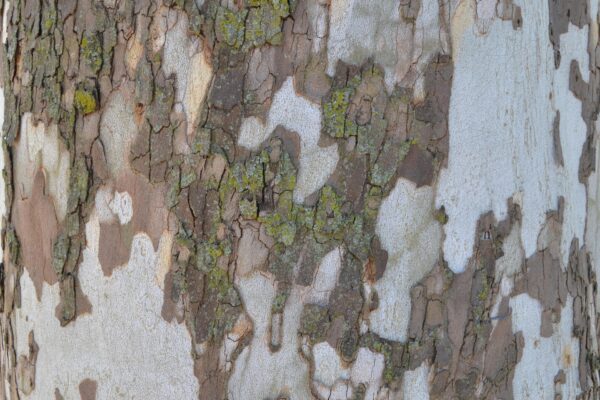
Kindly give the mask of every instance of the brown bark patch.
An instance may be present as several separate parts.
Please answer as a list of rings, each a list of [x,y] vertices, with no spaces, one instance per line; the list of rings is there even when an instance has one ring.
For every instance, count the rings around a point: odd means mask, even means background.
[[[81,400],[96,400],[97,385],[97,381],[87,378],[80,382],[79,387],[80,397],[81,395]]]
[[[21,191],[17,186],[17,194],[13,211],[13,219],[21,247],[21,262],[27,270],[35,286],[37,298],[41,299],[42,286],[44,281],[51,285],[59,281],[52,265],[53,244],[58,235],[58,223],[52,198],[45,192],[45,173],[40,169],[35,176],[32,188],[32,194],[30,198],[23,198]]]
[[[434,171],[433,166],[433,157],[426,151],[421,149],[417,146],[411,146],[407,155],[399,169],[399,175],[415,183],[419,187],[432,184]]]
[[[133,238],[136,234],[143,232],[147,234],[152,241],[154,248],[157,249],[162,232],[167,228],[167,219],[168,211],[164,202],[164,185],[153,185],[143,176],[133,173],[126,173],[114,184],[114,189],[119,192],[127,192],[132,198],[133,215],[131,221],[124,225],[114,222],[100,224],[99,259],[104,274],[109,277],[115,268],[128,262]]]

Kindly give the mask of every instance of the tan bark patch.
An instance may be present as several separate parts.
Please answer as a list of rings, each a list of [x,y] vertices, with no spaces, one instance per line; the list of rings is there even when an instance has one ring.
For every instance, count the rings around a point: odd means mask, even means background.
[[[52,254],[53,244],[58,235],[58,225],[53,202],[45,189],[46,185],[44,172],[40,169],[36,174],[32,189],[32,194],[30,198],[23,198],[18,187],[13,212],[13,219],[21,246],[21,262],[28,270],[36,288],[37,298],[41,299],[42,282],[53,284],[57,282],[57,276],[52,266]]]
[[[96,381],[88,378],[87,378],[80,382],[79,386],[79,390],[81,398],[81,400],[96,400],[96,394],[98,385]]]
[[[168,211],[165,206],[164,201],[165,194],[163,185],[153,185],[144,177],[136,173],[128,172],[120,176],[113,188],[118,192],[126,192],[131,196],[133,211],[132,220],[122,226],[117,221],[100,224],[99,259],[105,275],[109,276],[114,268],[126,263],[129,258],[133,236],[138,233],[145,232],[151,239],[155,249],[157,249],[163,231],[167,229],[167,219]]]

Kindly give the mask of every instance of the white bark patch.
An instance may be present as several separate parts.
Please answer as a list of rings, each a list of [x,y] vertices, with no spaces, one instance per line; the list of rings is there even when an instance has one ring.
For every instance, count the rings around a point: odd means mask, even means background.
[[[335,285],[341,266],[341,250],[337,248],[326,255],[320,263],[311,286],[307,287],[294,285],[284,307],[283,317],[280,321],[282,336],[275,335],[279,350],[272,353],[269,344],[272,340],[272,326],[273,320],[271,310],[276,291],[276,283],[270,274],[254,270],[243,276],[238,273],[236,284],[239,290],[246,311],[253,323],[253,338],[249,346],[243,349],[235,363],[233,372],[228,385],[230,400],[274,398],[284,393],[288,393],[292,399],[310,399],[309,384],[309,372],[308,363],[299,355],[300,344],[298,337],[301,313],[305,304],[312,303],[327,305],[329,294]]]
[[[272,303],[275,296],[275,283],[272,278],[260,273],[255,273],[247,277],[241,278],[238,285],[245,308],[254,325],[253,338],[250,345],[243,350],[236,361],[228,386],[228,391],[230,400],[276,398],[283,393],[288,393],[292,399],[307,399],[311,398],[308,388],[308,365],[301,357],[299,351],[298,331],[303,305],[301,301],[298,287],[293,288],[285,307],[283,318],[283,335],[280,348],[277,352],[272,353],[269,346],[270,338],[270,320]]]
[[[496,281],[500,280],[503,276],[512,277],[521,270],[525,259],[520,237],[520,225],[518,222],[513,225],[509,234],[503,241],[502,246],[503,256],[498,259],[496,263],[495,276]]]
[[[79,382],[88,377],[98,382],[97,399],[127,398],[168,398],[187,399],[198,398],[198,383],[193,371],[193,361],[191,355],[191,339],[185,325],[166,322],[161,316],[163,293],[155,281],[157,259],[150,238],[143,234],[136,235],[133,240],[130,260],[125,267],[115,270],[111,277],[105,277],[98,261],[99,221],[94,213],[86,226],[88,245],[84,252],[78,275],[82,290],[93,305],[93,313],[80,316],[66,327],[61,327],[55,315],[55,308],[60,298],[58,284],[49,286],[45,283],[41,302],[37,301],[34,287],[26,269],[21,278],[22,306],[15,310],[15,334],[17,355],[27,354],[27,339],[29,331],[33,330],[39,347],[36,369],[43,372],[36,375],[35,389],[27,399],[54,399],[54,391],[57,387],[66,399],[79,398]]]
[[[126,192],[115,192],[113,198],[109,204],[110,209],[117,217],[121,225],[124,225],[131,221],[133,214],[132,197]]]
[[[10,1],[8,0],[4,2],[4,7],[2,19],[2,43],[6,45],[7,39],[8,21],[10,6]],[[2,109],[2,115],[4,112],[3,107]]]
[[[332,0],[330,10],[328,47],[327,51],[328,59],[327,73],[333,77],[338,60],[359,66],[369,58],[373,58],[375,62],[384,68],[386,87],[391,91],[396,83],[402,80],[413,64],[416,69],[416,84],[415,96],[419,99],[424,98],[422,72],[433,56],[440,51],[446,53],[448,49],[448,37],[440,28],[438,0],[422,0],[415,24],[402,20],[400,13],[401,0],[382,0],[378,1],[360,0]]]
[[[305,198],[322,187],[333,172],[339,159],[336,144],[323,148],[318,145],[322,122],[320,106],[296,94],[293,84],[293,78],[289,77],[284,83],[278,92],[274,95],[272,104],[268,114],[266,125],[256,117],[251,117],[244,119],[241,126],[238,144],[252,150],[257,150],[264,141],[269,138],[275,128],[280,125],[289,130],[298,134],[301,142],[300,163],[296,187],[294,191],[294,201],[301,204]]]
[[[130,145],[137,132],[137,127],[135,123],[133,110],[130,105],[134,103],[127,98],[132,95],[126,89],[122,88],[111,94],[106,104],[101,118],[99,131],[106,157],[107,164],[114,178],[128,165]]]
[[[425,360],[417,369],[405,371],[403,379],[402,393],[404,399],[417,400],[429,400],[429,379],[430,367]]]
[[[513,383],[513,395],[519,399],[551,400],[555,398],[555,389],[554,378],[561,368],[564,372],[566,380],[564,385],[559,385],[558,394],[562,394],[562,398],[573,399],[581,392],[578,375],[579,355],[579,341],[572,336],[573,324],[573,300],[569,295],[566,303],[561,312],[560,323],[553,325],[554,331],[552,337],[548,338],[542,337],[540,333],[542,308],[540,303],[526,294],[521,294],[511,299],[510,304],[512,311],[512,328],[514,333],[521,331],[524,339],[525,344],[521,359],[515,368]]]
[[[341,261],[342,256],[341,249],[337,248],[326,255],[321,262],[316,272],[313,286],[309,287],[305,299],[305,303],[317,304],[325,306],[329,301],[329,296],[336,286],[341,268]]]
[[[15,181],[19,183],[20,194],[26,198],[30,197],[34,178],[39,168],[44,168],[46,180],[46,190],[52,197],[58,221],[61,222],[65,217],[67,210],[68,191],[70,170],[70,159],[68,150],[63,146],[58,136],[58,128],[54,123],[47,128],[40,122],[36,124],[32,114],[28,112],[23,114],[20,127],[20,138],[16,144],[14,165]]]
[[[496,327],[498,321],[500,306],[504,297],[510,296],[514,285],[514,277],[521,269],[525,256],[520,236],[521,230],[519,223],[515,223],[502,244],[502,252],[505,254],[496,261],[496,281],[500,281],[500,292],[490,312],[492,318],[492,329]]]
[[[385,365],[385,359],[383,354],[373,352],[366,348],[360,348],[358,352],[357,357],[352,369],[351,376],[352,383],[356,386],[362,383],[366,385],[365,400],[375,400],[376,396],[381,385],[382,376]]]
[[[329,393],[331,387],[339,380],[348,380],[350,377],[350,370],[343,366],[341,358],[333,347],[327,342],[322,342],[314,345],[312,351],[315,367],[315,371],[313,377],[314,381],[327,387]]]
[[[128,192],[120,192],[114,191],[110,186],[104,186],[99,188],[95,197],[95,202],[96,214],[100,223],[110,223],[116,220],[122,225],[124,225],[130,222],[133,216],[133,208],[132,199]]]
[[[376,399],[381,385],[382,376],[385,365],[385,360],[382,354],[373,352],[366,348],[359,348],[355,362],[349,367],[344,367],[340,357],[334,348],[328,342],[321,342],[312,347],[315,369],[313,377],[314,383],[322,399],[348,399],[352,398],[353,389],[359,385],[364,384],[366,388],[364,400],[372,400]]]
[[[162,67],[166,75],[176,74],[176,102],[182,104],[185,111],[187,123],[187,135],[191,137],[196,126],[196,121],[207,92],[208,87],[212,79],[212,68],[206,60],[202,47],[202,41],[197,38],[192,38],[187,36],[188,18],[184,12],[169,11],[169,28],[167,32],[164,47],[164,59]]]
[[[579,160],[586,135],[586,127],[581,115],[582,106],[569,89],[570,60],[579,60],[584,80],[588,78],[587,27],[580,29],[570,25],[568,33],[561,35],[561,64],[558,70],[554,69],[553,51],[548,34],[548,4],[543,2],[522,2],[523,28],[514,31],[511,23],[496,19],[492,22],[486,35],[477,34],[469,11],[465,5],[453,20],[453,32],[462,36],[453,38],[455,67],[453,79],[449,121],[450,151],[447,168],[441,172],[436,201],[438,206],[444,205],[450,221],[445,225],[444,254],[450,268],[457,273],[463,272],[473,249],[475,224],[482,213],[491,209],[499,220],[507,216],[507,199],[517,194],[522,197],[522,216],[521,237],[527,258],[535,252],[538,233],[546,219],[546,212],[557,208],[559,195],[565,198],[564,222],[561,243],[562,267],[566,266],[571,238],[583,239],[586,198],[585,187],[578,179]],[[560,111],[560,129],[564,168],[554,162],[552,131],[556,109]]]
[[[367,0],[332,0],[330,8],[329,34],[327,51],[328,59],[327,74],[334,76],[336,66],[338,59],[350,64],[359,65],[372,56],[377,64],[381,64],[385,71],[386,83],[390,89],[398,79],[395,72],[396,66],[400,59],[396,48],[399,37],[400,15],[400,0],[383,0],[375,2]]]
[[[388,252],[388,262],[383,277],[373,285],[379,296],[379,307],[370,314],[370,330],[387,339],[405,342],[411,309],[410,289],[430,271],[438,260],[442,234],[440,225],[433,217],[433,189],[426,186],[418,188],[410,181],[400,177],[397,182],[395,188],[383,202],[378,216],[376,230],[383,248]]]

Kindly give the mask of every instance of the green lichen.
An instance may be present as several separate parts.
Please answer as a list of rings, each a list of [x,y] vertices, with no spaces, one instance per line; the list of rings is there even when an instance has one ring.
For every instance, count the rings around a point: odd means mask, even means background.
[[[247,192],[254,195],[259,195],[264,187],[265,183],[265,173],[264,175],[265,164],[268,160],[261,156],[253,158],[242,167],[238,168],[237,164],[233,170],[233,174],[236,180],[236,189],[240,192]]]
[[[217,14],[215,24],[216,22],[217,35],[229,46],[236,49],[240,49],[244,42],[245,22],[248,11],[244,9],[236,12],[224,7],[219,7]]]
[[[211,141],[211,132],[209,129],[202,127],[198,127],[196,134],[193,139],[192,146],[192,151],[196,154],[203,156],[207,156],[209,153]]]
[[[489,323],[489,318],[487,304],[486,304],[491,293],[491,286],[493,282],[493,278],[489,280],[483,269],[479,273],[484,274],[481,280],[481,287],[477,293],[477,295],[473,309],[473,313],[474,331],[477,336],[483,335],[485,326]]]
[[[5,236],[6,246],[8,250],[10,257],[11,264],[18,265],[20,254],[20,243],[16,233],[15,229],[12,225],[7,228]]]
[[[202,241],[197,244],[196,263],[196,267],[203,273],[208,274],[216,268],[218,259],[223,256],[227,256],[231,254],[231,243],[227,240],[217,241],[216,237],[213,237],[205,241]]]
[[[482,280],[482,287],[478,294],[478,298],[480,302],[485,302],[488,298],[490,294],[491,288],[491,286],[488,280],[487,276],[484,276]]]
[[[80,45],[80,56],[93,73],[98,73],[102,67],[103,61],[103,52],[100,32],[86,32],[83,36]]]
[[[276,313],[283,312],[284,307],[288,297],[289,297],[289,292],[285,291],[281,291],[283,292],[278,293],[275,297],[272,304],[272,313]]]
[[[285,219],[280,213],[274,213],[259,217],[259,221],[265,225],[266,233],[275,240],[287,246],[293,244],[296,233],[296,229],[294,221]]]
[[[42,34],[45,35],[51,34],[57,23],[57,11],[53,3],[43,4],[42,19]]]
[[[273,45],[277,45],[281,44],[283,37],[282,31],[283,19],[289,15],[289,5],[287,0],[257,0],[248,2],[251,7],[246,21],[245,32],[246,47],[258,47],[268,43]]]
[[[79,202],[83,203],[87,198],[89,183],[89,171],[85,162],[85,158],[78,158],[75,162],[72,171],[72,179],[71,191],[73,191]]]
[[[241,199],[239,205],[240,213],[243,218],[250,219],[255,219],[257,216],[257,206],[255,198],[250,200],[246,199]]]
[[[323,111],[324,127],[326,133],[335,138],[342,138],[352,136],[356,136],[358,132],[358,127],[355,122],[348,118],[347,114],[352,99],[360,82],[360,77],[355,75],[349,82],[347,86],[333,91],[329,100],[325,103]]]
[[[222,339],[225,332],[231,331],[238,317],[239,312],[238,312],[236,307],[232,307],[228,304],[223,304],[219,303],[214,312],[214,316],[209,323],[208,330],[208,338],[213,341]]]
[[[169,170],[167,177],[167,182],[168,184],[166,196],[166,204],[169,208],[173,208],[178,204],[179,200],[179,195],[181,191],[180,170],[178,167],[174,167]]]
[[[319,242],[323,242],[327,240],[334,239],[339,241],[343,239],[344,229],[347,225],[349,221],[342,211],[343,201],[343,197],[337,194],[331,186],[324,186],[321,191],[316,211],[314,227],[313,228],[315,236]]]
[[[76,109],[85,115],[95,112],[97,108],[97,103],[93,93],[87,91],[83,89],[76,89],[74,96],[74,105]]]
[[[384,357],[384,363],[383,380],[386,385],[390,385],[394,382],[399,381],[403,374],[404,370],[408,368],[408,362],[411,356],[402,356],[409,353],[409,344],[403,344],[383,339],[373,334],[369,333],[361,337],[361,346],[369,348],[370,350],[383,355]]]
[[[70,241],[69,237],[64,233],[58,236],[56,241],[53,245],[53,255],[52,264],[53,268],[58,276],[61,276],[63,271],[64,266],[67,259],[69,249]]]
[[[252,48],[262,46],[266,44],[279,45],[283,42],[283,35],[282,31],[284,19],[290,15],[290,7],[287,0],[249,0],[245,8],[236,11],[223,7],[219,7],[216,12],[215,27],[217,38],[225,43],[233,49],[246,51]]]
[[[61,85],[57,79],[48,79],[48,77],[45,81],[45,86],[43,89],[43,97],[46,103],[46,109],[49,117],[55,121],[58,121],[60,117],[61,91]]]
[[[435,211],[434,217],[441,225],[445,225],[448,221],[448,216],[445,211],[445,207],[443,205],[441,208]]]
[[[400,145],[398,155],[400,161],[404,160],[404,159],[408,153],[411,147],[411,146],[416,145],[418,144],[418,140],[415,138],[405,141]]]
[[[317,305],[305,305],[301,315],[299,333],[308,336],[309,340],[312,344],[322,341],[326,338],[328,329],[331,323],[327,308]]]
[[[196,179],[197,177],[195,171],[187,171],[186,173],[182,173],[180,186],[183,188],[189,187]]]
[[[217,267],[213,267],[207,274],[208,282],[208,287],[216,290],[222,296],[227,295],[228,291],[231,289],[232,285],[228,277],[227,271]]]

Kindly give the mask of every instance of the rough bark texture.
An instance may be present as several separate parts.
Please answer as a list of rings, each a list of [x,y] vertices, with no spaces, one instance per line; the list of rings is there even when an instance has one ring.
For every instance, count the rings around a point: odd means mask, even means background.
[[[597,120],[600,103],[600,60],[597,0],[518,0],[16,0],[3,3],[1,60],[6,206],[2,237],[3,257],[0,329],[0,391],[7,399],[312,399],[597,399],[600,395],[600,369],[597,274],[600,270],[599,188],[597,170]]]

